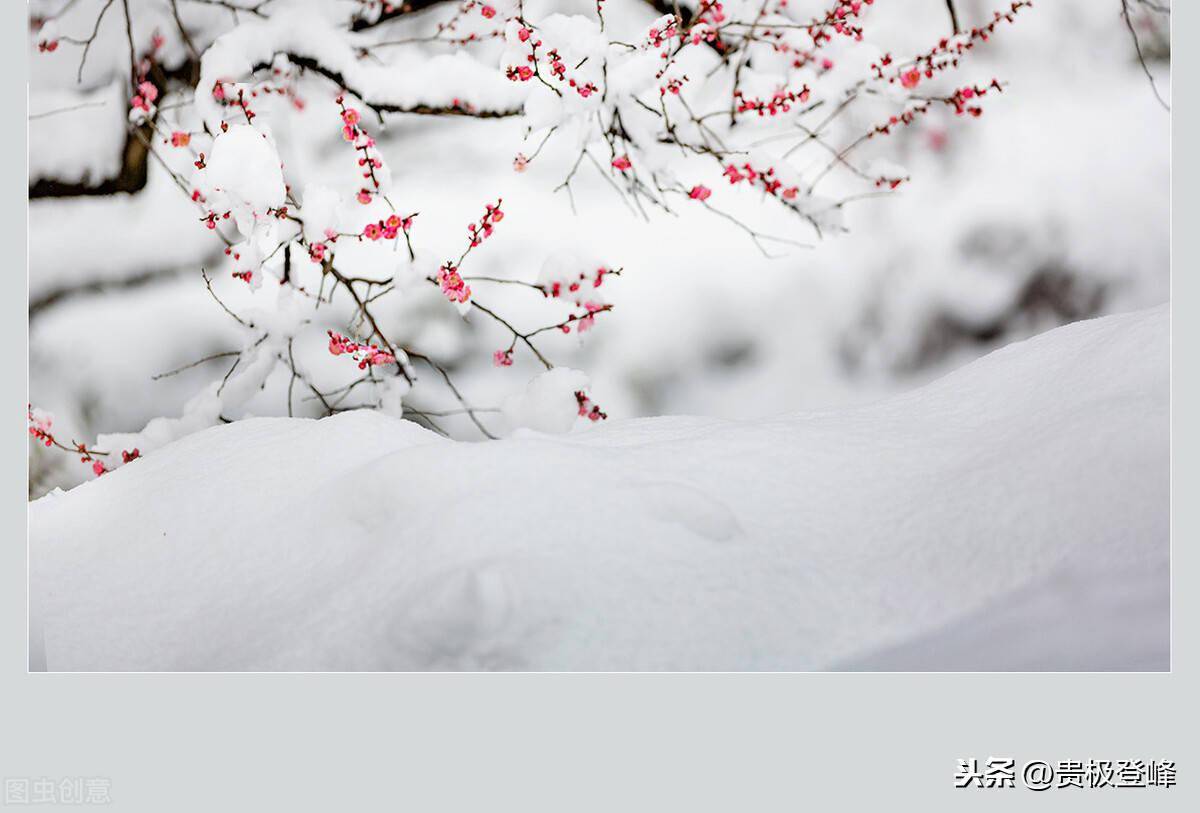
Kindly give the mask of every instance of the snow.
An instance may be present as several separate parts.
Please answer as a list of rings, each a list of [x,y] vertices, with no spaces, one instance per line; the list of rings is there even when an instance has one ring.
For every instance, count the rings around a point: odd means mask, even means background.
[[[30,203],[29,247],[30,255],[30,300],[37,301],[76,287],[117,282],[181,267],[194,269],[217,260],[223,245],[198,223],[198,208],[155,166],[151,166],[147,188],[136,195],[120,194],[111,196],[37,200]],[[102,329],[93,325],[92,336]]]
[[[524,390],[507,398],[502,407],[503,414],[513,427],[529,428],[543,433],[560,434],[569,431],[576,422],[579,407],[574,393],[587,389],[589,381],[585,373],[573,369],[558,367],[546,371],[531,379]]]
[[[346,88],[375,104],[403,107],[445,107],[461,101],[482,109],[514,110],[519,107],[523,93],[496,71],[461,52],[450,54],[399,53],[385,66],[362,61],[329,19],[326,11],[296,10],[267,20],[255,19],[243,23],[216,39],[201,59],[201,74],[195,97],[197,108],[211,130],[216,131],[223,119],[221,107],[212,96],[216,83],[235,83],[244,79],[255,64],[272,64],[277,54],[284,53],[314,60],[340,77]]]
[[[262,417],[198,432],[70,492],[55,492],[30,505],[31,664],[49,670],[421,670],[425,669],[644,670],[1167,668],[1169,523],[1168,309],[1160,308],[1076,323],[1004,348],[922,389],[863,407],[744,421],[679,417],[611,421],[561,437],[525,432],[495,443],[454,442],[380,413],[351,412],[320,421]]]
[[[30,91],[29,108],[29,138],[37,147],[30,150],[28,173],[31,182],[50,177],[66,183],[97,182],[115,176],[119,171],[125,138],[124,111],[126,103],[124,89],[120,83],[114,83],[83,92],[73,89],[42,89]]]
[[[1165,555],[1122,572],[1077,560],[1057,568],[1036,582],[1003,595],[980,609],[933,632],[876,653],[838,665],[838,669],[909,671],[925,669],[934,662],[943,670],[1032,671],[1126,670],[1163,671],[1170,667],[1170,567]],[[1104,635],[1080,635],[1098,621],[1106,627]]]
[[[267,209],[282,205],[286,193],[278,154],[265,135],[249,125],[235,125],[216,137],[213,143],[212,154],[207,163],[207,178],[215,190],[226,193],[234,204],[248,207],[259,214],[265,213]]]
[[[303,231],[305,239],[310,243],[321,243],[328,239],[326,231],[338,232],[340,226],[342,201],[336,190],[320,184],[310,184],[305,187],[302,199],[303,205],[298,215],[303,221]]]

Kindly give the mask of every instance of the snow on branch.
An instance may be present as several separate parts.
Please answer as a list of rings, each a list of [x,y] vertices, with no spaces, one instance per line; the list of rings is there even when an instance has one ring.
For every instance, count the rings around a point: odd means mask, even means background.
[[[515,115],[522,98],[498,73],[464,53],[442,54],[430,57],[415,54],[400,56],[384,66],[363,61],[345,37],[318,15],[297,14],[284,17],[248,21],[217,39],[202,57],[200,77],[196,90],[196,105],[209,129],[215,131],[222,119],[221,84],[240,81],[257,72],[274,66],[279,56],[322,75],[378,113],[389,112],[428,113],[452,112],[461,115]]]

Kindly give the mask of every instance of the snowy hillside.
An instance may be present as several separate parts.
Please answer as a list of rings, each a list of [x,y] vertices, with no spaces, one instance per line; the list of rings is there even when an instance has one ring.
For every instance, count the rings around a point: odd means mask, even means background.
[[[379,413],[356,412],[322,420],[255,418],[193,435],[97,480],[31,505],[31,666],[53,670],[419,670],[426,669],[801,670],[835,668],[1168,668],[1168,311],[1163,308],[1077,323],[1000,350],[925,388],[874,405],[749,422],[677,417],[615,421],[557,437],[524,432],[491,444],[455,442]]]

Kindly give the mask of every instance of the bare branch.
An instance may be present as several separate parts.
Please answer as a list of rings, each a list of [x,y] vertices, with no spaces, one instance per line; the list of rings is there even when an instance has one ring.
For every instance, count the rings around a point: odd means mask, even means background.
[[[1131,37],[1140,66],[1146,76],[1155,97],[1159,103],[1166,111],[1170,111],[1170,105],[1164,100],[1157,87],[1153,76],[1149,68],[1138,36],[1130,15],[1129,0],[1122,0],[1122,16]]]

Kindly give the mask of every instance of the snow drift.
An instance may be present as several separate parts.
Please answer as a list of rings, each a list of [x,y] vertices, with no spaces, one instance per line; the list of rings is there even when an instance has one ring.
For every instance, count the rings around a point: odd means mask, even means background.
[[[1169,667],[1169,420],[1168,311],[1163,308],[1074,324],[999,351],[923,389],[863,408],[748,422],[682,417],[617,421],[558,438],[525,431],[501,442],[472,444],[445,440],[411,423],[364,411],[321,420],[254,419],[199,432],[97,481],[38,500],[30,509],[31,667],[55,670],[386,670],[455,669],[578,670],[1041,669],[1164,669]]]

